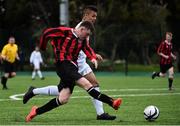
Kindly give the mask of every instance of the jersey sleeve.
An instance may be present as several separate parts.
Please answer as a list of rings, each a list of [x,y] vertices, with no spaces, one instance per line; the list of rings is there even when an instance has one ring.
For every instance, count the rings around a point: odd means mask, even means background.
[[[83,52],[85,53],[88,59],[93,60],[91,59],[96,59],[96,55],[93,49],[90,47],[89,42],[88,40],[85,40],[85,44],[83,48]]]
[[[7,46],[4,46],[1,53],[1,56],[4,57],[6,56]]]
[[[163,42],[161,42],[157,50],[157,54],[160,55],[158,54],[163,53]]]
[[[34,63],[33,62],[34,53],[32,52],[30,56],[30,63]]]
[[[63,28],[61,27],[57,27],[59,28],[49,28],[44,31],[40,38],[40,47],[39,45],[40,49],[45,50],[46,50],[47,42],[52,39],[54,38],[63,37],[64,37],[64,35]]]

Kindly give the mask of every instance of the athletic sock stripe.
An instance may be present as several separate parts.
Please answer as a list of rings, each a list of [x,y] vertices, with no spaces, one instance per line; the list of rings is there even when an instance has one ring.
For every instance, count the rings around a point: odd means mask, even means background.
[[[100,93],[98,96],[98,100],[101,96],[101,95]]]
[[[61,104],[58,98],[56,98],[56,102],[59,107]]]
[[[89,94],[90,91],[94,89],[94,87],[90,87],[87,91]]]

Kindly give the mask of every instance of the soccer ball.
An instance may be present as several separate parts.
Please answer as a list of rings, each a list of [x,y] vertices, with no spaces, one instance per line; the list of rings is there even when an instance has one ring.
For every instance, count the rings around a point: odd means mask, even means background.
[[[158,108],[156,106],[152,105],[148,106],[144,109],[144,115],[145,119],[149,121],[153,121],[157,119],[159,115],[159,113],[160,113]]]

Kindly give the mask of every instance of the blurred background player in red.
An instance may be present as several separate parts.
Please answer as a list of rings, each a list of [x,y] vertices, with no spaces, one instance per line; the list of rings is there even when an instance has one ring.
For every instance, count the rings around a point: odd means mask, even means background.
[[[174,67],[172,63],[173,58],[175,60],[176,60],[176,56],[172,53],[172,48],[173,48],[172,44],[171,40],[172,42],[172,33],[170,32],[166,32],[166,39],[160,43],[159,47],[158,48],[157,53],[160,57],[160,72],[153,72],[152,77],[153,80],[156,77],[165,77],[166,75],[167,70],[169,75],[168,79],[169,85],[169,90],[172,90],[172,86],[174,77]]]

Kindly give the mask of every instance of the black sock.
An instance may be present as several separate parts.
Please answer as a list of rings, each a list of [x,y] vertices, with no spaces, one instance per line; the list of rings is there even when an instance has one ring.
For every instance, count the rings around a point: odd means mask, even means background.
[[[95,87],[91,87],[91,88],[86,91],[92,96],[92,97],[101,101],[110,105],[111,107],[113,103],[113,99],[104,94],[102,94],[98,91],[93,88]]]
[[[6,87],[7,80],[8,79],[4,76],[1,77],[1,82],[3,85],[3,87]]]
[[[169,84],[169,88],[172,88],[173,78],[169,78],[168,80]]]
[[[48,103],[43,106],[39,107],[36,111],[37,114],[39,115],[49,111],[61,105],[60,100],[59,102],[58,98],[53,98],[55,99],[50,100]]]

